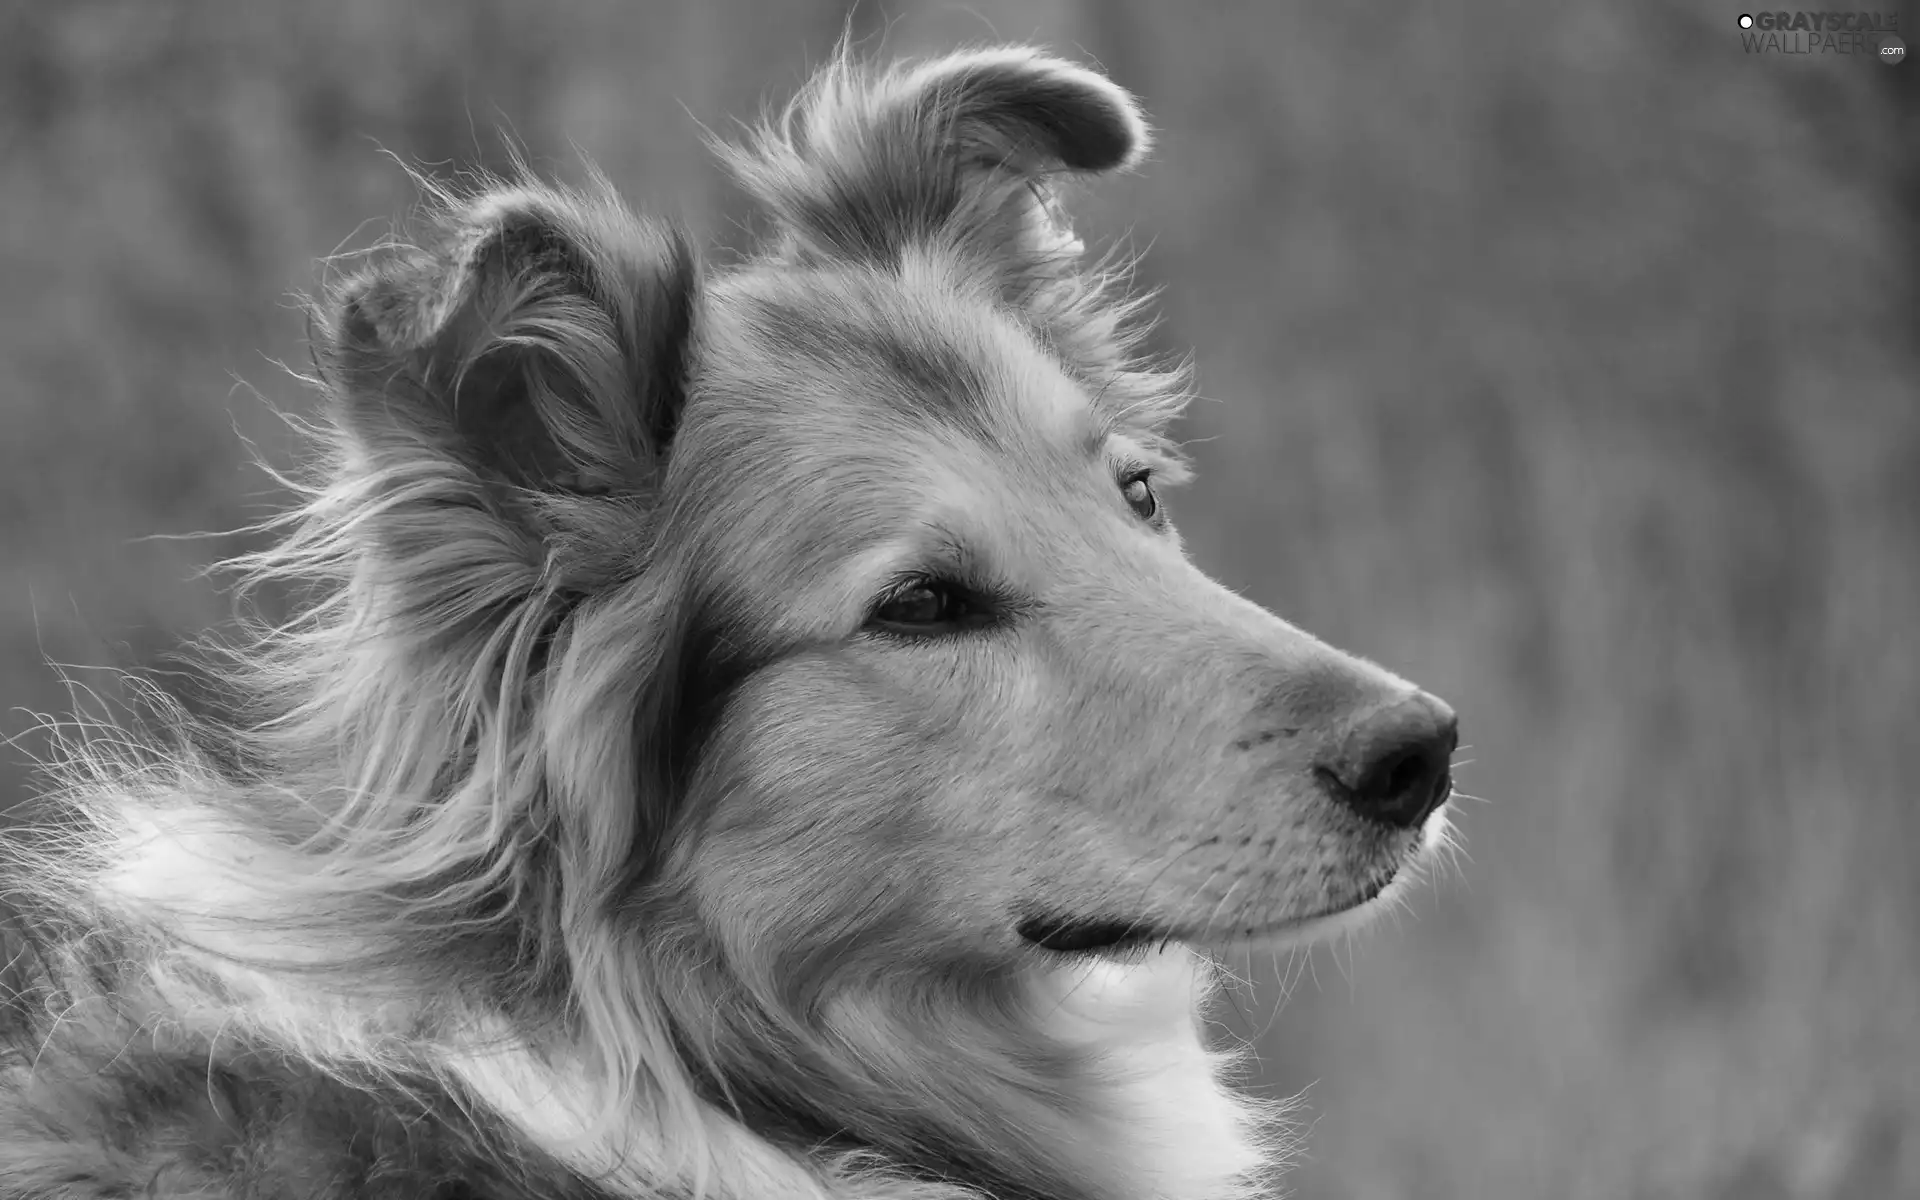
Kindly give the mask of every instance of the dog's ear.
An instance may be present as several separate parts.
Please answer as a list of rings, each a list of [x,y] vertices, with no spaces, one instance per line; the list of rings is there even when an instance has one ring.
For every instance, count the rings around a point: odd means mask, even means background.
[[[735,175],[776,216],[788,256],[801,260],[842,259],[894,265],[916,244],[956,252],[975,266],[999,274],[1003,286],[1015,292],[1036,282],[1023,276],[1067,267],[1081,248],[1064,219],[1056,188],[1063,176],[1106,173],[1137,163],[1149,147],[1149,130],[1131,95],[1098,73],[1029,49],[1007,48],[958,54],[923,64],[872,73],[843,55],[811,82],[784,114],[742,147],[720,147]]]
[[[697,278],[695,255],[678,232],[634,218],[603,188],[589,195],[527,185],[444,203],[425,244],[396,249],[370,271],[339,286],[327,300],[318,350],[340,424],[356,455],[373,466],[434,456],[465,471],[480,488],[557,495],[649,489],[673,435],[683,401]]]

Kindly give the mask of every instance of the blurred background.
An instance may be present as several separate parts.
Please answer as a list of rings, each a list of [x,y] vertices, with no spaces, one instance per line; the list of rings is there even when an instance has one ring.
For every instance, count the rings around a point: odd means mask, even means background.
[[[1369,6],[902,0],[858,6],[851,27],[889,54],[1031,38],[1101,64],[1144,99],[1164,137],[1142,173],[1082,197],[1081,232],[1145,249],[1144,282],[1165,287],[1163,346],[1195,350],[1204,400],[1184,425],[1203,474],[1178,505],[1200,564],[1300,624],[1432,687],[1463,713],[1466,861],[1349,951],[1321,952],[1278,1014],[1277,967],[1259,962],[1227,1025],[1260,1038],[1262,1089],[1305,1093],[1315,1126],[1292,1184],[1300,1198],[1920,1197],[1920,815],[1907,759],[1920,718],[1920,64],[1743,54],[1732,3],[1547,5],[1481,0],[1381,20]],[[845,2],[572,3],[69,0],[0,6],[0,728],[33,748],[30,713],[66,706],[52,662],[134,664],[230,616],[230,603],[192,572],[242,540],[150,540],[256,520],[279,496],[241,442],[285,462],[286,433],[265,402],[299,411],[310,399],[275,363],[304,363],[304,325],[291,295],[316,283],[318,256],[371,242],[414,200],[395,157],[437,171],[506,164],[508,130],[544,172],[577,179],[584,152],[640,206],[682,219],[715,245],[742,245],[750,215],[703,154],[698,133],[786,97],[850,19]],[[0,800],[22,796],[28,777],[20,748],[0,768]],[[1915,42],[1913,6],[1862,4],[1893,14]]]

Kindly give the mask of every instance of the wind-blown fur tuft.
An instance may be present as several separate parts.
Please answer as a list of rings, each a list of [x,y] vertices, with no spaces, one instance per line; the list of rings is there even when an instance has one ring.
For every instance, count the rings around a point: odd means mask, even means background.
[[[292,616],[255,622],[202,657],[212,710],[192,713],[147,688],[145,721],[66,724],[31,824],[0,839],[0,1196],[669,1197],[962,1200],[1222,1200],[1264,1193],[1288,1146],[1287,1106],[1232,1093],[1199,1018],[1216,984],[1205,946],[1272,934],[1297,938],[1392,891],[1446,828],[1443,812],[1397,828],[1344,808],[1315,778],[1364,715],[1418,696],[1403,680],[1324,646],[1215,584],[1186,562],[1155,492],[1185,471],[1165,428],[1186,396],[1182,374],[1145,363],[1122,268],[1085,261],[1062,215],[1059,180],[1137,164],[1149,137],[1132,98],[1097,74],[1023,49],[879,71],[839,58],[777,120],[723,156],[777,226],[762,254],[715,274],[677,230],[630,215],[600,177],[575,191],[521,179],[430,191],[417,238],[387,245],[315,302],[315,451],[265,549],[233,561],[242,593],[291,591]]]

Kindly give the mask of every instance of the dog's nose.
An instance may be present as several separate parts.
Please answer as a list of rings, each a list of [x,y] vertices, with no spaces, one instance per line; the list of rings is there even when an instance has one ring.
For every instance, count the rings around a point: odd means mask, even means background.
[[[1361,816],[1401,828],[1415,827],[1448,798],[1451,788],[1450,761],[1457,744],[1457,717],[1448,705],[1433,696],[1420,692],[1367,715],[1347,736],[1336,757],[1317,766],[1314,771],[1331,793]]]

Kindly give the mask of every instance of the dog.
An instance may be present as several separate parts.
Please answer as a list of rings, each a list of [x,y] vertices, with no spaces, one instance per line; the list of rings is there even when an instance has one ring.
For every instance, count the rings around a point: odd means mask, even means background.
[[[1195,1200],[1264,1194],[1285,1155],[1283,1106],[1236,1094],[1201,1029],[1222,948],[1312,941],[1391,904],[1446,837],[1457,719],[1443,702],[1379,667],[1329,647],[1210,579],[1185,558],[1164,495],[1188,470],[1168,430],[1188,394],[1183,372],[1149,357],[1123,263],[1089,258],[1064,214],[1068,184],[1136,166],[1151,136],[1135,100],[1101,73],[1018,47],[880,68],[840,52],[782,113],[718,151],[771,226],[752,257],[714,267],[673,226],[631,215],[601,177],[571,190],[522,177],[431,191],[421,236],[389,243],[314,301],[315,460],[270,547],[236,562],[246,584],[295,589],[292,611],[204,654],[213,706],[153,700],[143,720],[64,723],[35,817],[6,836],[0,1043],[0,1197],[811,1198],[815,1200]]]

